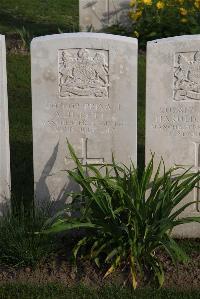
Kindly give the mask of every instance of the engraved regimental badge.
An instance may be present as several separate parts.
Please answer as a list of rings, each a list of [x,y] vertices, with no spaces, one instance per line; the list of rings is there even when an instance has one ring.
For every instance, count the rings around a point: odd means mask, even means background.
[[[175,54],[174,78],[174,97],[173,97],[175,101],[200,101],[200,54],[199,50],[194,52],[190,52],[178,53]]]
[[[70,49],[66,50],[59,50],[59,93],[60,97],[64,98],[75,97],[84,97],[95,98],[93,97],[108,98],[109,96],[109,52],[104,50],[86,49]]]

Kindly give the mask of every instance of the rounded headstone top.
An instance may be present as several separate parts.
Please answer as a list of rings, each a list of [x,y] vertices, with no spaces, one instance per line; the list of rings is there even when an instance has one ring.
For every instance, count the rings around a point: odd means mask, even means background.
[[[73,39],[83,38],[90,39],[95,39],[109,40],[125,42],[137,45],[138,43],[138,39],[129,37],[116,35],[101,33],[97,33],[79,32],[77,33],[70,33],[56,34],[43,36],[34,38],[31,43],[32,45],[35,43],[46,41],[53,41],[60,40],[68,38]]]
[[[147,46],[150,47],[161,44],[169,43],[173,43],[180,42],[185,40],[189,41],[187,40],[200,40],[200,34],[196,34],[198,35],[186,35],[170,37],[166,38],[158,39],[151,41],[147,42]]]

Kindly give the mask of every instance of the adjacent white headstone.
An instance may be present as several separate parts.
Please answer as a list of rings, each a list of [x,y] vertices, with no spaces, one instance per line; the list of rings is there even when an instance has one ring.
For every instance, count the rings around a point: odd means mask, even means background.
[[[193,166],[193,171],[200,171],[200,35],[195,36],[186,36],[170,38],[153,41],[148,43],[147,75],[146,124],[146,162],[150,159],[151,151],[156,153],[157,163],[161,156],[162,156],[167,167],[178,165],[183,165],[188,168]],[[200,224],[194,224],[181,226],[176,230],[175,234],[180,237],[200,237]],[[186,198],[186,201],[197,201],[184,214],[188,216],[193,215],[200,216],[200,190],[196,189]]]
[[[10,159],[9,138],[9,134],[8,113],[8,106],[7,85],[6,62],[6,56],[5,37],[0,34],[0,216],[4,214],[10,205]]]
[[[79,0],[79,11],[80,27],[82,31],[99,31],[103,28],[115,24],[121,24],[126,25],[127,23],[130,0]]]
[[[33,128],[34,160],[35,192],[37,202],[56,201],[61,204],[66,201],[66,193],[76,189],[73,182],[69,181],[65,169],[75,168],[67,150],[67,137],[73,146],[80,160],[84,164],[110,163],[112,159],[112,152],[118,162],[129,164],[131,159],[135,164],[137,159],[137,47],[137,39],[103,34],[87,33],[75,33],[42,37],[34,39],[31,46],[32,74]]]

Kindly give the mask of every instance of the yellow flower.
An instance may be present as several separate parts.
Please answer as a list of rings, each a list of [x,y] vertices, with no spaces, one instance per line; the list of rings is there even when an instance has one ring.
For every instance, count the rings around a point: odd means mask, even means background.
[[[152,0],[143,0],[143,3],[146,5],[152,5]]]
[[[160,1],[159,0],[156,4],[157,9],[163,9],[165,5],[164,6],[164,2]]]
[[[140,20],[140,18],[142,15],[142,11],[130,11],[129,14],[130,18],[135,21],[137,21],[139,18]]]
[[[137,12],[133,12],[131,17],[132,17],[133,20],[137,21],[142,15],[142,11],[135,11]]]
[[[200,1],[198,0],[196,0],[194,4],[195,7],[199,9],[200,7]]]
[[[188,15],[187,14],[187,10],[186,9],[181,7],[179,10],[181,15],[184,16]]]
[[[179,21],[181,21],[181,23],[187,23],[189,21],[185,18],[183,18]]]

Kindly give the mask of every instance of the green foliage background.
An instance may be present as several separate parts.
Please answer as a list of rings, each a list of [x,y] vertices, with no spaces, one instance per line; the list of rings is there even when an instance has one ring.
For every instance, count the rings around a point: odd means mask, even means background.
[[[146,48],[146,42],[153,39],[169,37],[178,35],[191,34],[196,34],[200,33],[200,4],[199,0],[134,0],[130,0],[130,6],[131,6],[129,15],[132,21],[132,25],[130,30],[130,34],[135,37],[139,37],[140,45]]]
[[[79,13],[78,6],[79,0],[30,0],[0,0],[0,33],[8,35],[15,34],[16,28],[21,28],[23,26],[35,36],[53,33],[58,33],[58,28],[66,32],[78,31],[79,25],[78,26]]]

